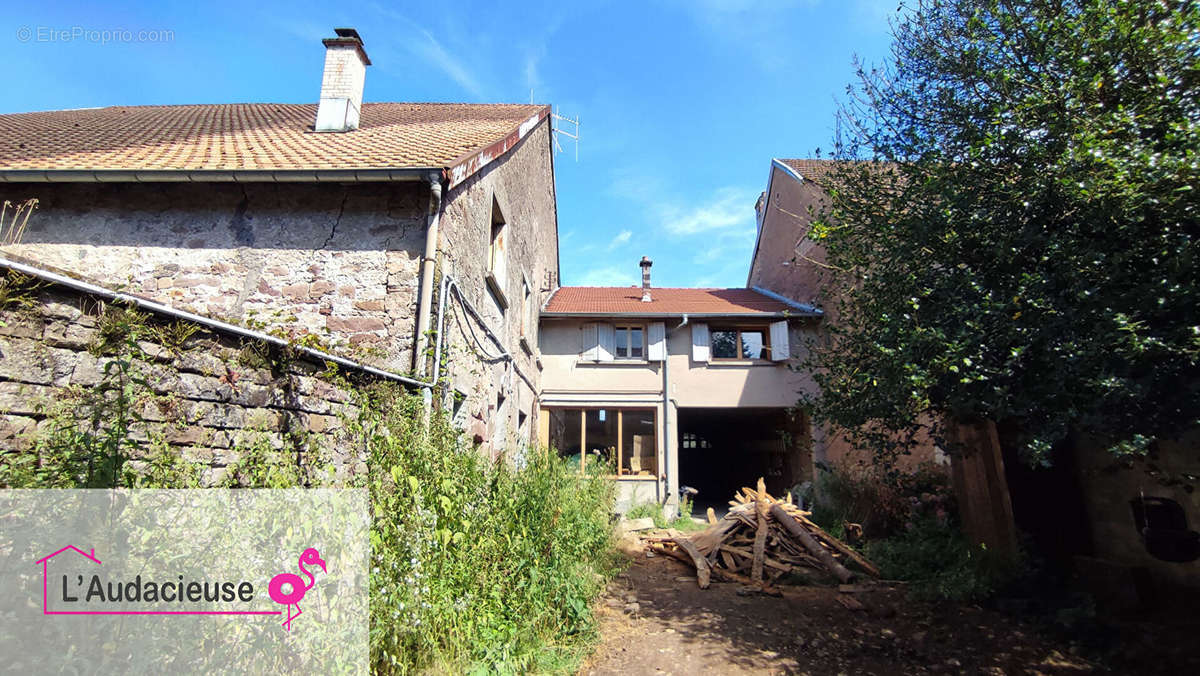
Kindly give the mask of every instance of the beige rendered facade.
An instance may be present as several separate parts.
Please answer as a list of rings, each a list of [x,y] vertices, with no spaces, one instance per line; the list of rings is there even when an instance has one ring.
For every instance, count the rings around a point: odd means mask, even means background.
[[[811,332],[820,316],[810,308],[749,290],[649,289],[652,301],[640,302],[641,289],[583,289],[567,287],[553,295],[541,315],[540,350],[543,366],[539,434],[542,444],[583,462],[607,461],[615,467],[619,486],[618,512],[643,503],[676,504],[681,486],[693,486],[698,506],[723,506],[737,489],[765,476],[769,490],[781,493],[811,478],[811,448],[807,419],[792,409],[801,391],[813,387],[808,375],[794,369],[806,333]],[[725,293],[760,302],[752,307],[727,307],[721,312],[710,312],[705,296]],[[613,312],[605,297],[626,295],[643,308]],[[579,291],[575,299],[566,303],[557,296]]]

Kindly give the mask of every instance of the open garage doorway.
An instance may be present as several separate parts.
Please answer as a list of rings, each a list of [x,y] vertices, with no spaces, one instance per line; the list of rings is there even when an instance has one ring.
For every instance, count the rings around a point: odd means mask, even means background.
[[[713,507],[719,517],[728,509],[728,502],[741,487],[753,487],[759,477],[764,477],[768,492],[779,498],[793,487],[812,477],[812,464],[809,428],[802,413],[784,408],[679,408],[678,413],[679,484],[697,489],[693,508],[695,514],[703,514],[708,507]]]

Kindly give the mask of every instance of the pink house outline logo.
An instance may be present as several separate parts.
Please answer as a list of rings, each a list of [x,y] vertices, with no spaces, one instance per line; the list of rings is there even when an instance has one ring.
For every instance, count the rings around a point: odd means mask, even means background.
[[[40,559],[35,563],[43,566],[43,615],[50,615],[276,615],[283,615],[282,611],[256,611],[240,610],[218,611],[196,611],[192,610],[174,611],[146,610],[142,611],[130,610],[102,611],[97,610],[75,611],[49,611],[48,606],[48,566],[50,560],[70,550],[75,552],[99,566],[102,562],[96,557],[94,548],[86,552],[72,545],[68,545]]]

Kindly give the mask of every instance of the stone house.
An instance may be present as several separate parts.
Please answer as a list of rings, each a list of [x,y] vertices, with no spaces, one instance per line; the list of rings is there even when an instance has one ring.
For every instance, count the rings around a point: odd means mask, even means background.
[[[681,484],[697,489],[695,504],[721,509],[737,490],[765,476],[768,490],[779,494],[812,477],[809,423],[803,413],[793,410],[799,392],[813,385],[808,375],[792,368],[801,354],[804,334],[812,332],[821,312],[767,291],[748,289],[652,288],[650,260],[642,259],[643,287],[559,287],[541,310],[540,350],[544,364],[539,435],[542,442],[585,464],[601,458],[617,469],[619,511],[648,502],[676,504]]]
[[[326,56],[318,104],[233,104],[117,107],[0,115],[0,194],[9,201],[36,198],[40,204],[20,242],[4,252],[175,307],[236,324],[269,329],[406,376],[431,395],[436,392],[478,443],[496,450],[533,434],[542,372],[537,353],[537,309],[558,285],[558,239],[549,106],[362,102],[369,60],[361,37],[353,29],[340,29],[325,42]]]

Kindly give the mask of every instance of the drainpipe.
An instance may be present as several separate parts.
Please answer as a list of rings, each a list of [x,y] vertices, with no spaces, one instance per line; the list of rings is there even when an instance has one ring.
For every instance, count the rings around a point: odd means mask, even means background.
[[[434,274],[437,254],[439,218],[442,205],[442,187],[440,173],[432,172],[428,177],[430,192],[429,210],[427,220],[424,255],[422,259],[421,270],[420,292],[414,353],[414,371],[418,379],[423,379],[427,370],[427,362],[425,353],[430,322]]]
[[[672,441],[670,420],[671,408],[669,365],[670,354],[669,349],[669,341],[671,335],[688,324],[688,315],[684,314],[680,324],[666,332],[664,340],[666,344],[663,365],[663,401],[664,423],[664,447],[667,463],[667,472],[668,492],[665,501],[667,505],[674,505],[677,513],[678,506],[679,479],[678,472],[678,450],[677,443],[675,452],[671,451]]]

